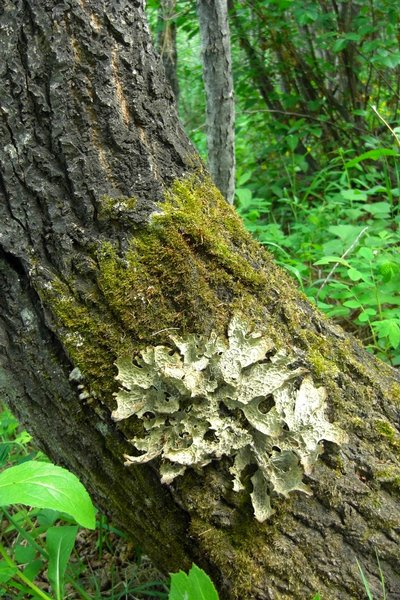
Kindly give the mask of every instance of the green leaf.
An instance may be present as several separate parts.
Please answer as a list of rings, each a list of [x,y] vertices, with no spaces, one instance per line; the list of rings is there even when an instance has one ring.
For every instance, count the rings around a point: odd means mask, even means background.
[[[390,214],[391,210],[391,205],[387,202],[385,202],[381,201],[383,202],[378,202],[371,204],[366,204],[363,208],[365,211],[375,216],[382,217],[388,216]]]
[[[332,48],[333,52],[337,53],[341,51],[345,48],[346,48],[349,42],[349,40],[345,38],[338,38],[340,39],[336,40]]]
[[[289,148],[292,152],[294,152],[299,142],[299,140],[298,136],[292,135],[288,135],[286,138],[286,142]]]
[[[5,583],[9,581],[15,574],[17,571],[17,566],[13,567],[8,564],[5,560],[1,560],[0,563],[0,583]]]
[[[29,563],[26,567],[23,572],[25,576],[26,577],[31,581],[33,581],[44,567],[45,562],[40,559],[36,559]]]
[[[16,562],[23,565],[29,563],[33,561],[37,553],[36,547],[29,545],[22,545],[20,544],[15,547],[14,555]]]
[[[23,504],[35,507],[58,510],[69,514],[81,525],[91,529],[95,529],[95,509],[87,492],[76,476],[65,469],[49,463],[34,461],[30,461],[25,463],[8,468],[0,474],[0,506],[6,506],[12,504]]]
[[[364,278],[363,273],[362,273],[356,269],[352,268],[348,269],[347,273],[349,277],[352,281],[359,281],[359,280]]]
[[[361,577],[367,596],[368,600],[373,600],[373,597],[370,590],[368,582],[365,576],[361,566],[358,560],[356,559],[357,564],[360,572]]]
[[[252,171],[246,171],[238,178],[237,185],[238,189],[240,187],[250,179],[251,179],[253,175]]]
[[[393,278],[399,269],[398,265],[395,263],[387,261],[387,262],[382,263],[379,267],[379,271],[382,276],[382,278],[384,282],[388,282],[393,279]]]
[[[373,252],[370,248],[363,246],[358,250],[357,254],[363,258],[370,262],[372,261],[374,257]]]
[[[341,193],[342,197],[350,201],[366,201],[368,197],[366,192],[356,189],[348,189],[346,190],[342,190]]]
[[[322,265],[333,263],[337,263],[340,264],[349,268],[351,268],[351,266],[349,262],[342,258],[338,256],[326,256],[313,263],[315,266]]]
[[[348,32],[343,36],[342,37],[337,39],[334,44],[332,49],[335,53],[339,52],[345,48],[351,41],[356,42],[360,42],[360,41],[362,37],[359,33],[352,32]]]
[[[392,348],[395,349],[399,346],[400,342],[400,319],[394,318],[390,319],[386,319],[379,321],[374,321],[372,324],[373,328],[378,332],[379,338],[387,338]]]
[[[400,156],[399,152],[390,149],[382,148],[377,148],[379,149],[374,149],[364,153],[353,159],[345,163],[345,168],[350,168],[356,165],[364,160],[377,160],[384,156],[393,156],[398,157]]]
[[[390,325],[389,336],[388,334],[390,344],[394,350],[395,350],[400,343],[400,328],[398,324],[396,323],[392,323],[391,327]]]
[[[343,303],[343,306],[350,308],[355,309],[362,307],[362,304],[357,300],[348,300]]]
[[[363,311],[362,311],[358,317],[358,319],[361,323],[365,323],[369,321],[371,316],[375,316],[377,313],[376,309],[368,308]]]
[[[351,225],[343,224],[341,225],[333,225],[328,227],[328,231],[341,239],[346,243],[355,240],[360,233],[362,231],[363,227]]]
[[[42,509],[37,512],[36,518],[41,528],[45,531],[50,527],[59,519],[61,515],[60,511],[56,511],[51,509]]]
[[[251,202],[252,198],[252,192],[250,189],[246,188],[238,188],[235,193],[238,198],[239,201],[242,206],[248,205]]]
[[[375,62],[373,63],[392,69],[396,68],[400,63],[400,53],[392,53],[394,54],[389,54],[385,55],[381,54],[376,56],[371,62]]]
[[[188,575],[181,570],[177,573],[171,574],[171,586],[169,596],[169,600],[218,600],[218,595],[212,582],[208,575],[201,569],[194,564],[193,564]]]
[[[64,593],[64,580],[65,572],[75,541],[76,535],[78,530],[78,526],[62,526],[60,527],[52,527],[48,529],[46,537],[46,548],[49,556],[48,569],[48,576],[57,600],[62,600]]]

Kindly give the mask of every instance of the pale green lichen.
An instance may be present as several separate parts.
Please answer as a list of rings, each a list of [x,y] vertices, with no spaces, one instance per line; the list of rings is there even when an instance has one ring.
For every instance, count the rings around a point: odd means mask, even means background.
[[[325,418],[326,392],[324,387],[316,388],[306,369],[296,363],[298,357],[277,351],[272,341],[259,333],[249,333],[248,326],[238,315],[229,324],[227,340],[217,336],[188,335],[184,337],[170,336],[173,346],[148,346],[133,363],[130,356],[121,357],[117,362],[119,380],[123,387],[116,396],[118,406],[112,415],[117,422],[135,415],[143,421],[145,433],[131,440],[136,449],[145,453],[139,456],[126,456],[127,463],[141,463],[161,457],[160,471],[163,483],[171,483],[176,476],[183,474],[187,467],[201,468],[214,460],[227,456],[233,459],[231,470],[234,491],[244,490],[243,475],[248,466],[256,469],[251,479],[253,487],[251,497],[256,519],[262,522],[272,514],[271,493],[287,496],[292,491],[311,492],[303,480],[304,474],[309,474],[323,448],[321,442],[326,439],[339,445],[346,441],[345,434]]]

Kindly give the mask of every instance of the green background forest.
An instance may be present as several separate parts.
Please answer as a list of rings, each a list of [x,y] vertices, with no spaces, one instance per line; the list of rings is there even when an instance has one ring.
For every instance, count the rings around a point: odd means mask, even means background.
[[[230,2],[230,22],[236,110],[236,157],[237,173],[235,206],[250,231],[294,277],[306,296],[327,314],[360,339],[371,352],[394,366],[400,366],[399,223],[400,174],[399,170],[400,26],[397,0],[380,0],[339,2],[335,0],[248,0]],[[46,572],[46,562],[55,550],[45,546],[45,535],[62,514],[50,509],[18,507],[12,511],[3,510],[0,572],[1,596],[5,598],[47,597],[55,590],[56,597],[108,599],[168,597],[168,589],[145,557],[103,515],[97,515],[97,530],[79,532],[74,548],[70,530],[60,542],[63,548],[62,577],[58,582]],[[169,14],[161,11],[159,0],[148,0],[148,14],[156,45],[163,54],[165,49],[158,43],[166,27],[176,27],[177,74],[179,85],[179,112],[186,131],[206,162],[205,102],[199,30],[194,1],[180,0],[168,3]],[[30,436],[18,429],[18,423],[6,409],[0,415],[0,460],[3,467],[46,458],[31,445]],[[15,565],[19,565],[26,579],[16,577]],[[205,598],[216,598],[209,589]],[[38,581],[36,589],[28,583],[33,580]],[[366,596],[371,598],[367,581]]]
[[[230,21],[236,112],[236,153],[237,175],[235,204],[247,227],[254,235],[296,279],[306,295],[347,330],[358,336],[370,350],[393,365],[400,365],[399,230],[399,145],[400,38],[398,4],[394,1],[353,2],[284,0],[251,0],[230,3]],[[179,1],[170,16],[177,26],[177,68],[179,84],[179,112],[186,131],[206,161],[205,107],[199,34],[194,3]],[[167,19],[158,19],[158,1],[149,2],[150,18],[157,39]]]

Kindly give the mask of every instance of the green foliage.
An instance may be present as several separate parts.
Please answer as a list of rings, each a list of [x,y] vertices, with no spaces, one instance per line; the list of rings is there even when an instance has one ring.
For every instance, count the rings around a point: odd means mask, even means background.
[[[171,584],[169,596],[169,600],[218,600],[218,594],[209,576],[200,568],[193,564],[188,574],[181,571],[177,573],[171,574]]]
[[[46,539],[46,548],[49,556],[48,565],[48,576],[53,590],[55,594],[56,600],[62,600],[64,593],[64,585],[65,573],[75,541],[78,530],[78,526],[62,526],[58,527],[51,527],[47,530]]]
[[[266,212],[262,203],[253,197],[251,187],[247,196],[238,189],[238,209],[248,228],[276,257],[279,263],[295,275],[308,297],[330,316],[335,318],[347,329],[357,334],[372,352],[394,365],[400,364],[400,297],[399,293],[400,259],[398,248],[400,242],[398,200],[400,194],[397,152],[376,148],[374,154],[370,152],[355,156],[342,151],[331,157],[327,167],[312,178],[303,178],[292,172],[292,186],[284,189],[272,185],[272,209]],[[369,162],[382,159],[379,165]]]
[[[369,584],[361,565],[357,559],[357,564],[362,582],[363,583],[368,600],[375,600],[371,592]],[[382,600],[386,600],[387,596],[386,592],[384,575],[381,569],[380,562],[377,554],[376,557],[379,569],[380,576],[380,580],[382,595]]]
[[[81,525],[94,529],[95,525],[95,510],[87,492],[76,476],[64,469],[46,462],[28,460],[4,469],[0,474],[0,506],[23,504],[35,507],[62,511],[70,515]],[[0,543],[0,553],[4,559],[0,563],[0,578],[3,584],[19,589],[25,594],[44,599],[51,598],[32,582],[44,567],[44,559],[48,561],[48,577],[57,600],[64,598],[64,578],[70,555],[73,548],[78,528],[74,526],[48,527],[47,532],[45,549],[38,544],[32,534],[25,530],[20,518],[24,511],[18,512],[12,516],[3,509],[3,514],[10,523],[11,531],[13,527],[30,545],[18,543],[14,548],[13,559]],[[16,432],[17,422],[6,410],[0,426],[3,440]],[[23,433],[12,442],[2,441],[3,450],[2,455],[3,464],[8,457],[11,445],[23,445],[30,441],[30,437]],[[23,571],[19,568],[19,564],[26,565]]]
[[[92,574],[90,565],[86,565],[74,549],[78,530],[75,520],[86,527],[95,528],[94,508],[85,489],[75,476],[65,470],[44,461],[44,454],[33,451],[30,434],[19,430],[18,422],[7,409],[0,412],[0,467],[4,469],[0,474],[0,519],[2,534],[0,548],[0,598],[14,597],[21,600],[32,597],[44,600],[60,600],[69,596],[72,588],[76,597],[85,600],[121,600],[127,597],[137,598],[150,597],[167,598],[166,587],[163,582],[153,580],[143,584],[140,562],[134,563],[130,578],[122,581],[114,566],[115,558],[106,566],[113,584],[109,594],[105,594]],[[97,538],[97,561],[101,560],[103,552],[110,554],[117,551],[113,546],[124,535],[108,524],[106,518],[100,514],[95,533],[88,534]],[[44,579],[55,596],[50,596],[42,587]],[[32,509],[19,505],[24,504],[37,507]],[[4,506],[13,504],[9,512]],[[40,462],[30,459],[40,457]]]
[[[76,476],[65,469],[46,462],[29,461],[6,469],[0,475],[0,506],[6,506],[12,504],[24,504],[35,507],[51,509],[69,514],[83,527],[94,529],[95,525],[95,510],[87,492]]]

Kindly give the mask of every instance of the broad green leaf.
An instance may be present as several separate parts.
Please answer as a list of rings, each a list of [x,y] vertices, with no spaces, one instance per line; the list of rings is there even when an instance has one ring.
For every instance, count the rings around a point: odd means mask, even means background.
[[[375,216],[380,217],[384,217],[389,215],[391,211],[391,205],[387,202],[375,202],[377,203],[370,204],[366,204],[363,208],[363,210]]]
[[[384,156],[393,156],[398,157],[400,156],[399,152],[390,149],[382,148],[377,148],[379,149],[374,149],[364,153],[353,159],[345,163],[345,168],[350,168],[356,165],[364,160],[377,160]]]
[[[382,263],[379,267],[379,271],[382,276],[383,280],[383,281],[388,282],[392,279],[399,270],[399,266],[395,263],[390,261]]]
[[[362,273],[356,269],[352,268],[348,269],[347,273],[349,277],[352,281],[358,281],[364,277]]]
[[[49,556],[48,569],[48,576],[57,600],[62,600],[64,593],[64,580],[65,572],[75,541],[76,535],[78,530],[78,526],[61,526],[59,527],[52,527],[48,529],[46,537],[46,548]]]
[[[374,254],[373,256],[373,252],[370,248],[363,246],[358,250],[357,254],[363,258],[364,258],[369,261],[369,262],[373,260]]]
[[[328,227],[328,231],[338,237],[346,243],[354,241],[364,228],[364,227],[357,226],[345,224],[340,225],[333,225]]]
[[[365,323],[369,321],[370,319],[370,317],[375,316],[377,313],[376,309],[368,308],[363,311],[362,311],[358,317],[358,319],[361,323]]]
[[[366,192],[356,189],[348,189],[346,190],[342,190],[341,194],[346,200],[353,201],[366,201],[368,197]]]
[[[181,570],[177,573],[171,574],[171,584],[169,596],[169,600],[218,600],[218,595],[212,582],[208,575],[200,568],[193,564],[188,575]]]
[[[345,48],[346,48],[350,40],[349,40],[345,38],[338,38],[340,39],[336,40],[332,48],[333,52],[337,53],[341,51]]]
[[[395,349],[399,346],[400,342],[400,319],[393,318],[391,319],[386,319],[379,321],[374,321],[372,324],[373,328],[377,331],[380,338],[388,338],[390,344],[393,349]]]
[[[288,135],[286,138],[286,142],[290,150],[291,150],[293,153],[296,148],[299,142],[299,137],[294,135]]]
[[[354,309],[360,308],[363,305],[357,300],[348,300],[343,303],[343,307],[344,306]]]
[[[42,529],[45,531],[55,523],[61,516],[61,512],[50,509],[42,509],[36,514],[37,521]]]
[[[251,171],[246,171],[238,178],[237,185],[238,189],[240,187],[250,179],[252,178],[253,174]]]
[[[20,544],[15,547],[14,555],[16,562],[23,565],[32,562],[36,556],[37,552],[36,548],[31,545],[22,545]]]
[[[0,583],[5,583],[9,581],[14,575],[17,571],[17,567],[13,567],[8,564],[5,560],[1,560],[0,563]]]
[[[248,188],[238,188],[235,193],[241,205],[247,205],[252,199],[252,191]]]
[[[373,63],[392,69],[396,68],[400,63],[400,53],[393,53],[395,54],[390,54],[384,55],[382,54],[378,55],[372,59],[371,58],[371,62],[375,62]]]
[[[247,221],[257,221],[260,217],[260,212],[257,210],[253,209],[253,210],[248,211],[245,216]]]
[[[393,349],[395,349],[399,346],[400,342],[400,327],[397,323],[393,323],[390,327],[389,333],[388,335],[389,341]]]
[[[76,476],[65,469],[49,463],[34,461],[30,461],[9,468],[0,473],[0,506],[6,506],[12,504],[23,504],[35,507],[58,510],[69,514],[81,525],[91,529],[95,529],[95,509],[87,492]]]
[[[336,263],[340,264],[349,268],[351,268],[351,266],[349,262],[342,258],[338,256],[326,256],[313,263],[313,264],[317,266],[320,265],[324,265],[332,263]]]

